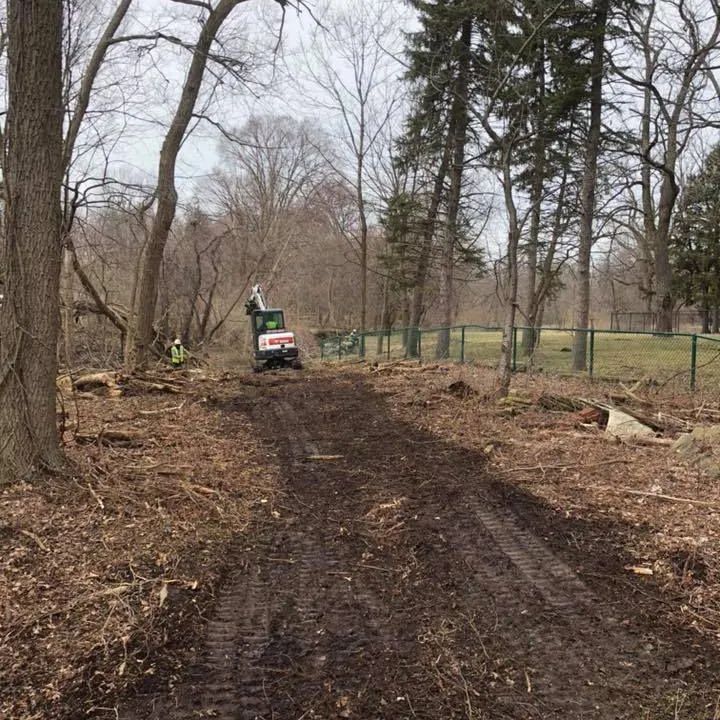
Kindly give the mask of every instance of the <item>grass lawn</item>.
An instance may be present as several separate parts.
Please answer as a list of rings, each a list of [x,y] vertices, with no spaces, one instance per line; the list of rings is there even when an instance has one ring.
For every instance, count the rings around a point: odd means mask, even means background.
[[[643,379],[662,383],[672,380],[681,385],[689,385],[692,351],[692,337],[680,336],[595,331],[593,357],[593,377],[627,381]],[[466,327],[463,348],[461,328],[451,330],[450,359],[457,361],[463,360],[481,365],[493,366],[498,362],[501,340],[501,330]],[[542,331],[540,342],[533,359],[533,367],[538,370],[561,373],[571,373],[573,332],[566,330],[546,330]],[[720,385],[720,337],[698,336],[696,352],[696,383],[699,388]],[[390,337],[389,353],[387,336],[365,336],[366,356],[399,359],[405,356],[402,332],[393,332]],[[423,330],[421,340],[422,357],[427,360],[434,357],[439,330]],[[521,344],[522,331],[518,330],[517,369],[523,369],[526,363]],[[356,351],[346,357],[357,357]]]

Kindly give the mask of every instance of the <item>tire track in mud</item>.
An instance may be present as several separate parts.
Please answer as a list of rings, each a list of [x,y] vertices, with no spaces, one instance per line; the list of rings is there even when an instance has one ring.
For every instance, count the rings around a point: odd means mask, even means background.
[[[324,408],[323,420],[317,427],[337,442],[333,452],[348,451],[348,440],[366,431],[370,443],[353,458],[366,477],[376,476],[380,482],[368,484],[369,492],[409,497],[408,514],[439,520],[439,532],[427,533],[427,524],[415,539],[410,524],[403,531],[407,536],[397,544],[426,547],[425,566],[416,570],[442,585],[445,580],[434,565],[441,543],[428,540],[436,533],[462,563],[462,573],[450,564],[446,571],[459,589],[442,611],[459,626],[469,615],[495,616],[489,643],[511,686],[504,687],[502,681],[490,681],[493,688],[482,713],[496,701],[498,716],[517,718],[664,718],[672,704],[682,697],[688,717],[696,720],[691,707],[703,708],[703,698],[717,698],[718,676],[709,673],[707,679],[672,677],[664,671],[669,659],[693,652],[675,637],[663,638],[618,597],[599,598],[557,554],[523,520],[493,482],[484,482],[476,454],[461,448],[434,445],[439,441],[389,417],[381,399],[360,382],[327,384],[316,391],[321,400],[309,404],[311,409]],[[477,646],[466,653],[468,664],[477,653]],[[308,410],[306,403],[296,399],[298,406]],[[421,597],[406,599],[422,605]],[[580,565],[593,560],[580,557]],[[428,618],[437,625],[439,618]]]
[[[605,679],[606,670],[627,674],[626,657],[637,657],[639,649],[622,636],[606,615],[606,608],[569,567],[536,536],[521,526],[508,509],[470,499],[466,505],[471,517],[479,521],[474,530],[464,526],[462,533],[454,534],[452,541],[470,571],[463,601],[468,608],[486,605],[490,597],[494,607],[492,647],[505,661],[503,670],[510,686],[497,688],[497,703],[511,712],[511,717],[548,718],[580,717],[585,718],[625,717],[618,713],[626,702],[621,697],[622,686],[614,686]],[[515,714],[519,706],[524,706],[524,714]],[[605,637],[597,635],[600,628]]]
[[[477,456],[391,418],[382,398],[364,384],[312,376],[303,382],[277,383],[260,390],[262,403],[243,402],[227,411],[248,413],[262,441],[272,449],[285,481],[276,519],[263,521],[235,546],[227,562],[232,568],[207,627],[205,647],[183,683],[149,715],[122,716],[122,720],[212,718],[224,720],[280,720],[352,718],[359,720],[479,720],[660,720],[647,709],[684,684],[661,679],[663,654],[650,646],[648,629],[612,599],[591,590],[484,475]],[[336,461],[310,460],[325,453]]]
[[[267,705],[262,692],[263,676],[258,670],[257,664],[269,642],[269,622],[271,610],[266,591],[266,579],[254,567],[255,575],[246,567],[231,571],[219,593],[213,614],[207,625],[202,650],[180,683],[163,698],[146,698],[143,710],[133,710],[119,717],[128,719],[145,718],[152,720],[197,720],[200,716],[221,720],[249,720],[264,716]],[[233,549],[231,556],[242,557],[242,548],[238,546]]]
[[[522,656],[527,654],[527,644],[543,649],[531,659],[540,668],[531,670],[535,676],[531,679],[528,668],[523,667],[527,686],[534,695],[528,706],[538,704],[548,694],[561,713],[581,712],[588,717],[595,717],[599,707],[593,693],[583,692],[584,698],[555,686],[551,678],[543,678],[542,668],[549,662],[550,667],[559,662],[576,680],[583,677],[593,666],[592,657],[598,648],[588,649],[583,645],[582,636],[589,628],[584,617],[597,609],[597,599],[571,569],[551,552],[542,541],[522,526],[510,510],[496,506],[492,501],[480,502],[477,496],[471,495],[465,499],[462,515],[452,524],[462,531],[456,533],[450,532],[455,549],[473,571],[475,580],[482,590],[471,590],[463,600],[470,610],[474,601],[481,608],[487,608],[489,599],[503,618],[524,618],[529,608],[543,620],[538,624],[530,622],[498,623],[498,629],[503,635],[502,643],[506,651]],[[298,453],[298,441],[304,453],[317,452],[317,444],[310,444],[310,435],[306,428],[298,425],[297,418],[288,402],[283,400],[278,406],[280,411],[277,426],[282,427],[283,422],[299,427],[298,439],[290,442]],[[498,692],[498,701],[512,704],[516,695],[505,697]],[[337,405],[350,405],[351,398],[343,398]],[[400,447],[407,444],[404,438],[398,437]],[[423,511],[442,512],[426,506]],[[413,488],[406,488],[409,495]],[[547,610],[554,611],[549,617]]]
[[[293,587],[294,602],[301,615],[294,627],[285,629],[296,636],[299,626],[310,621],[311,637],[305,636],[305,653],[296,654],[296,674],[277,686],[279,702],[273,707],[274,717],[332,717],[355,717],[355,704],[360,696],[372,694],[381,681],[383,669],[378,676],[373,673],[377,653],[397,654],[397,644],[390,616],[380,594],[373,589],[374,583],[360,576],[358,567],[361,557],[347,536],[348,530],[331,519],[343,504],[343,498],[333,495],[330,503],[316,503],[310,510],[318,518],[288,540],[303,550],[297,564],[299,572]],[[327,475],[323,467],[307,462],[307,458],[334,451],[334,447],[325,447],[310,431],[294,405],[285,400],[279,400],[272,406],[273,427],[279,429],[282,439],[278,444],[281,456],[295,479],[288,484],[303,509],[311,504],[299,498],[310,488],[321,491]]]

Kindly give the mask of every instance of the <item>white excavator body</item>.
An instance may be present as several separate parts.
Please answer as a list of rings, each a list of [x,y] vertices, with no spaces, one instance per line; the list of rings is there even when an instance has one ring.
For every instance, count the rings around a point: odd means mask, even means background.
[[[255,285],[245,306],[246,312],[251,318],[251,327],[253,335],[253,344],[254,370],[259,371],[284,367],[300,368],[299,352],[294,333],[285,327],[283,310],[269,308],[262,289],[259,285]]]

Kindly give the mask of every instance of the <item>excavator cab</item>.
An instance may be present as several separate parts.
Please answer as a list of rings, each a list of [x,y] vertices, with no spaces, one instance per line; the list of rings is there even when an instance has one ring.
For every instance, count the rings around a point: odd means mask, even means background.
[[[256,333],[260,333],[277,330],[281,330],[285,329],[283,310],[256,310],[253,312],[254,324]]]
[[[271,309],[267,307],[267,302],[260,286],[256,284],[253,288],[250,297],[245,304],[246,312],[250,317],[253,340],[254,371],[286,367],[300,368],[299,352],[293,332],[287,330],[284,320],[284,312],[280,309]]]

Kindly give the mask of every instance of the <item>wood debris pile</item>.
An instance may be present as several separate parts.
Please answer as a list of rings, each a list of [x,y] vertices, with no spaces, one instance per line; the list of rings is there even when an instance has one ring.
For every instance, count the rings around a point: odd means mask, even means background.
[[[116,397],[149,393],[167,393],[178,394],[199,374],[193,371],[154,373],[137,372],[129,375],[121,372],[103,370],[82,373],[75,375],[64,374],[58,378],[58,387],[64,395],[87,399],[95,396]]]
[[[66,412],[64,440],[71,463],[67,475],[0,489],[0,657],[0,717],[18,719],[86,717],[85,698],[94,697],[97,705],[112,709],[125,688],[141,678],[151,682],[157,669],[148,658],[162,656],[158,648],[190,649],[192,632],[213,592],[229,542],[240,535],[251,513],[268,512],[275,489],[272,469],[267,468],[247,420],[239,413],[224,417],[206,398],[209,390],[216,394],[220,386],[177,376],[160,381],[143,377],[129,380],[105,373],[76,378],[77,395],[63,393]],[[241,386],[231,383],[221,386],[230,397],[243,393]],[[182,624],[183,635],[173,631]],[[157,395],[155,385],[164,386]]]

